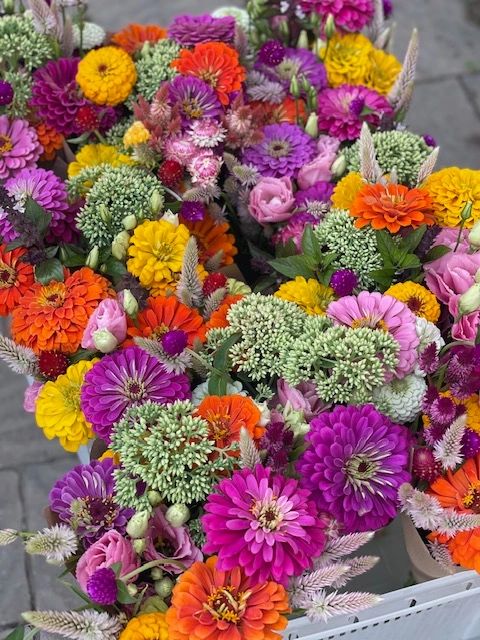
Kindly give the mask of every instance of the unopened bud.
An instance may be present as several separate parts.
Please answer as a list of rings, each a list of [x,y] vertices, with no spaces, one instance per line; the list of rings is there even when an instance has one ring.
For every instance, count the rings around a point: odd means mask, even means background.
[[[469,233],[468,239],[469,243],[472,248],[480,248],[480,220],[473,225],[473,226]]]
[[[140,511],[132,516],[127,525],[126,531],[128,535],[132,538],[143,538],[147,530],[150,517],[149,513],[146,511]]]
[[[461,316],[472,313],[480,308],[480,284],[476,283],[469,288],[466,292],[462,294],[459,300],[459,305],[458,309]]]
[[[154,581],[158,581],[162,579],[164,574],[162,569],[159,567],[155,567],[151,569],[151,576]]]
[[[335,33],[336,29],[334,17],[330,12],[330,15],[329,13],[325,22],[325,35],[328,40],[332,38]]]
[[[153,613],[160,612],[165,613],[168,609],[168,607],[161,597],[156,595],[151,597],[147,598],[142,605],[141,609],[141,613]]]
[[[129,244],[130,240],[130,234],[126,231],[122,231],[113,240],[111,248],[112,254],[116,259],[123,261],[126,257]]]
[[[472,214],[472,210],[473,206],[472,202],[467,202],[463,208],[461,214],[461,219],[464,221],[468,221],[470,218]]]
[[[480,269],[478,269],[475,275],[475,283],[480,284]]]
[[[308,33],[304,30],[303,29],[300,33],[297,43],[297,48],[300,49],[309,49]]]
[[[155,583],[155,591],[159,597],[165,598],[169,596],[172,592],[174,586],[174,582],[170,578],[166,577]]]
[[[123,308],[126,314],[133,318],[137,315],[139,308],[138,302],[134,295],[133,295],[129,289],[125,289],[121,292],[122,294],[121,299]]]
[[[326,42],[320,38],[317,38],[316,42],[314,44],[314,51],[317,55],[317,56],[321,57],[326,45]]]
[[[346,159],[344,155],[339,155],[332,164],[330,170],[334,177],[339,177],[343,175],[346,169]]]
[[[6,14],[13,14],[15,11],[15,1],[13,0],[3,0],[3,9]]]
[[[112,217],[111,212],[110,212],[105,204],[101,203],[98,207],[98,213],[102,221],[108,224],[111,222]]]
[[[165,211],[161,219],[170,223],[177,227],[178,227],[179,223],[179,219],[178,214],[174,214],[171,210],[166,210],[168,211]]]
[[[167,509],[165,516],[167,521],[174,527],[179,527],[185,524],[189,520],[190,516],[190,511],[186,504],[174,504]]]
[[[291,77],[290,86],[290,92],[293,97],[298,98],[300,97],[300,89],[298,80],[296,76]]]
[[[158,214],[163,204],[163,199],[160,193],[156,190],[151,194],[150,201],[150,209],[153,215],[154,214]]]
[[[127,585],[127,590],[128,594],[132,597],[134,597],[136,596],[138,592],[138,588],[135,584],[131,583]]]
[[[311,136],[312,138],[316,138],[318,135],[318,117],[316,113],[310,113],[305,128],[305,132]]]
[[[132,214],[127,216],[122,220],[122,223],[125,230],[129,231],[130,230],[134,230],[137,225],[137,219],[135,215]]]
[[[95,245],[88,255],[86,259],[85,265],[93,270],[94,270],[98,267],[99,259],[99,247]]]
[[[146,541],[144,538],[140,538],[132,541],[132,545],[136,553],[139,555],[143,554],[146,548]]]
[[[117,339],[107,328],[96,330],[93,334],[93,341],[96,349],[104,354],[112,352],[118,345],[119,343]]]
[[[282,38],[286,40],[289,38],[290,32],[289,26],[287,20],[281,20],[281,21],[278,26],[279,31]]]

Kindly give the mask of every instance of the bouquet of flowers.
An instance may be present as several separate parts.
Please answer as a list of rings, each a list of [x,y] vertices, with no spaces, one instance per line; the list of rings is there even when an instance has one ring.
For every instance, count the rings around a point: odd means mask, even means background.
[[[409,132],[402,123],[412,95],[418,44],[414,31],[403,65],[390,52],[389,4],[376,0],[303,0],[299,3],[250,0],[247,11],[226,7],[210,15],[177,17],[168,28],[133,24],[112,35],[87,20],[84,3],[30,1],[28,10],[12,11],[0,18],[0,48],[8,51],[0,91],[3,113],[0,117],[0,313],[11,318],[11,338],[0,336],[0,356],[18,373],[32,377],[24,404],[46,436],[72,452],[95,439],[91,463],[77,466],[56,482],[49,495],[48,527],[40,532],[1,530],[0,545],[23,540],[27,552],[41,555],[74,573],[84,605],[79,611],[24,613],[32,628],[79,639],[274,640],[287,627],[289,614],[320,620],[369,607],[379,599],[375,594],[342,590],[350,579],[369,570],[378,558],[351,555],[405,508],[430,535],[437,556],[475,567],[474,538],[468,554],[458,536],[475,536],[478,435],[477,340],[480,311],[477,256],[480,209],[480,172],[455,168],[434,171],[438,151],[434,139]]]

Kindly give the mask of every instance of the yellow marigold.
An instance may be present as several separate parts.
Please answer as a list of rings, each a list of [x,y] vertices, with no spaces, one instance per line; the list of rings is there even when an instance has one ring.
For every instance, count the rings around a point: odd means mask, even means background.
[[[335,299],[334,293],[332,289],[311,278],[307,280],[303,276],[298,276],[293,280],[282,284],[278,290],[274,295],[279,298],[295,303],[303,309],[307,313],[311,315],[324,315],[327,307],[331,301]]]
[[[449,167],[433,173],[425,182],[423,186],[430,194],[436,223],[441,226],[454,227],[461,224],[461,214],[464,207],[468,202],[472,203],[471,217],[465,223],[466,228],[471,228],[480,217],[480,171],[465,168]]]
[[[134,164],[134,160],[127,155],[123,154],[114,146],[101,143],[96,144],[88,144],[81,148],[76,155],[75,160],[68,165],[68,178],[76,176],[82,170],[87,167],[94,166],[101,164],[106,164],[115,167],[125,164]]]
[[[334,87],[344,84],[362,84],[364,79],[370,71],[372,64],[370,56],[374,49],[373,45],[368,38],[361,34],[357,34],[351,33],[342,35],[336,32],[329,42],[328,47],[324,47],[321,54],[327,73],[329,84]]]
[[[370,66],[362,82],[366,86],[384,95],[388,94],[394,85],[396,79],[402,68],[401,64],[395,56],[380,49],[373,49],[370,54]]]
[[[360,191],[365,184],[359,173],[352,172],[343,177],[336,185],[331,198],[333,207],[335,208],[349,210],[352,204]]]
[[[130,55],[120,48],[113,46],[108,46],[89,51],[79,63],[76,79],[86,98],[97,104],[115,106],[125,101],[130,94],[137,79],[136,67]]]
[[[152,289],[158,294],[170,286],[175,289],[175,281],[181,271],[185,247],[190,236],[189,232],[186,226],[182,224],[176,225],[164,220],[157,221],[146,221],[136,227],[130,241],[128,252],[130,257],[127,263],[127,267],[130,273],[139,278],[141,284],[148,289]]]
[[[141,121],[135,121],[124,134],[123,141],[125,147],[130,147],[145,143],[150,139],[151,135],[148,130]]]
[[[58,438],[65,451],[74,452],[78,451],[79,447],[86,444],[94,436],[90,425],[86,420],[80,406],[80,391],[86,374],[98,360],[91,361],[81,361],[68,367],[66,373],[60,376],[54,381],[48,381],[42,388],[37,399],[35,416],[37,424],[43,431],[47,439]]]
[[[414,314],[427,320],[433,323],[437,322],[440,316],[440,305],[433,293],[420,284],[410,281],[396,284],[390,287],[385,293],[405,303]]]
[[[119,640],[169,640],[168,625],[166,621],[166,614],[160,612],[142,614],[131,619],[123,630],[120,635]]]

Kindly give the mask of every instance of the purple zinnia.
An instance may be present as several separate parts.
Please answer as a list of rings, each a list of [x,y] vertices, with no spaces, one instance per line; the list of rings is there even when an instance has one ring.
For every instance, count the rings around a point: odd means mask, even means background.
[[[325,19],[331,13],[335,21],[335,25],[341,29],[353,32],[361,31],[370,22],[374,15],[374,5],[373,0],[300,0],[300,8],[306,13],[316,13],[320,15]]]
[[[85,377],[81,392],[81,407],[86,419],[91,423],[95,433],[109,444],[113,424],[118,421],[129,407],[151,401],[163,404],[190,398],[190,386],[188,378],[182,374],[168,373],[158,359],[150,355],[135,345],[115,352],[99,360]]]
[[[258,61],[262,64],[269,66],[275,66],[279,64],[284,60],[286,52],[285,46],[281,42],[277,40],[269,40],[263,44],[258,53]]]
[[[354,271],[350,269],[340,269],[333,273],[330,280],[330,286],[333,290],[336,296],[341,297],[351,295],[356,287],[358,286],[358,278]]]
[[[311,429],[306,438],[310,445],[295,465],[303,486],[311,490],[318,508],[328,512],[344,525],[345,533],[376,530],[388,524],[398,512],[397,495],[400,485],[411,480],[408,472],[410,441],[409,432],[405,427],[394,423],[371,405],[358,406],[339,406],[314,418],[310,424]]]
[[[325,68],[323,64],[315,54],[310,51],[305,49],[287,48],[284,52],[284,56],[279,64],[274,67],[270,67],[266,68],[261,64],[261,60],[256,64],[256,68],[265,73],[271,79],[280,82],[288,92],[293,77],[300,78],[303,76],[318,92],[327,87],[327,76]]]
[[[297,191],[295,195],[295,202],[298,208],[308,209],[310,203],[317,202],[330,203],[331,198],[335,185],[332,183],[324,181],[320,181],[305,189]]]
[[[21,119],[11,119],[5,115],[0,115],[0,182],[15,176],[23,169],[35,166],[43,151],[43,147],[40,143],[35,129],[29,125],[28,121]]]
[[[196,16],[187,14],[175,17],[172,22],[168,30],[168,37],[183,46],[193,46],[200,43],[216,41],[229,44],[233,42],[235,37],[235,19],[231,16],[216,18],[208,14]]]
[[[177,76],[168,84],[170,101],[179,108],[179,112],[182,119],[183,124],[187,124],[193,120],[205,118],[215,118],[219,116],[222,110],[215,90],[208,84],[199,78],[188,76]]]
[[[183,201],[179,210],[180,215],[185,221],[190,222],[194,222],[203,220],[206,214],[205,206],[202,202],[192,201]]]
[[[286,585],[290,577],[300,575],[306,570],[312,568],[314,559],[322,553],[325,543],[324,526],[318,515],[309,490],[300,488],[297,480],[273,474],[271,469],[257,465],[254,470],[244,469],[235,472],[231,478],[222,480],[216,488],[216,492],[209,495],[205,507],[206,514],[201,519],[206,536],[203,552],[218,554],[218,569],[227,571],[240,566],[255,584],[271,580]]]
[[[12,85],[8,82],[0,79],[0,106],[4,106],[8,105],[13,101],[14,95],[14,91]]]
[[[118,590],[116,580],[115,572],[110,567],[104,567],[99,569],[98,569],[89,577],[86,590],[88,595],[93,602],[106,606],[112,605],[116,602]]]
[[[383,118],[391,115],[393,111],[391,106],[385,97],[364,86],[343,84],[335,88],[326,89],[319,94],[318,101],[319,129],[342,141],[353,140],[359,137],[363,122],[367,122],[375,127],[379,126]],[[361,116],[364,108],[369,112]]]
[[[245,149],[243,153],[243,163],[253,165],[262,175],[270,177],[296,177],[301,167],[313,160],[317,152],[316,142],[297,125],[288,123],[266,125],[263,129],[264,137],[262,141]]]
[[[120,507],[115,500],[114,463],[111,457],[101,461],[93,461],[89,464],[77,466],[67,473],[55,483],[49,494],[49,502],[50,508],[59,518],[63,522],[67,523],[83,541],[85,546],[89,546],[111,528],[124,533],[128,520],[133,514],[133,510]]]

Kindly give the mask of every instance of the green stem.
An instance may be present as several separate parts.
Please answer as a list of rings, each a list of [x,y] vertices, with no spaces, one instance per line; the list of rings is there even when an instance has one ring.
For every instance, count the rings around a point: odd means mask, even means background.
[[[29,631],[24,637],[23,640],[31,640],[41,631],[35,627]]]
[[[151,561],[132,571],[120,577],[121,580],[126,583],[127,581],[145,571],[158,566],[169,564],[173,564],[179,568],[183,571],[186,571],[186,567],[183,563],[170,559],[159,559],[157,560]]]
[[[455,247],[454,248],[453,252],[456,252],[459,246],[461,240],[462,234],[465,224],[466,220],[462,220],[459,230],[459,231]]]
[[[95,129],[94,132],[95,135],[101,144],[107,144],[107,140],[104,137],[99,131],[100,130]]]
[[[182,202],[183,202],[183,199],[175,192],[164,185],[162,185],[164,191],[173,196],[177,201]]]

